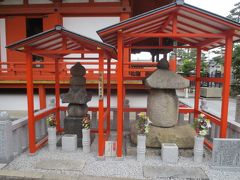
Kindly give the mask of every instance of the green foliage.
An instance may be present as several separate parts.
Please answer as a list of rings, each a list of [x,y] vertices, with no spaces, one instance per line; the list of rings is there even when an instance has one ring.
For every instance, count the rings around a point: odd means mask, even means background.
[[[197,52],[196,49],[178,49],[177,52],[177,57],[183,62],[181,66],[178,67],[178,71],[182,72],[185,75],[190,75],[191,73],[191,71],[195,71],[196,61],[197,56]],[[206,62],[206,56],[203,52],[201,58],[201,73],[203,74],[207,73],[208,64]]]
[[[240,2],[239,2],[235,4],[234,7],[230,12],[230,14],[226,17],[234,21],[239,22],[240,22]]]
[[[181,72],[182,71],[184,75],[190,75],[191,74],[191,70],[192,72],[195,68],[195,62],[193,60],[185,59],[184,61],[183,59],[183,64],[181,68]]]
[[[216,55],[213,59],[214,63],[215,61],[215,66],[218,65],[223,65],[224,63],[224,59],[225,49],[226,48],[223,47],[219,48],[211,52],[214,53]]]
[[[232,86],[231,95],[235,96],[236,95],[240,94],[240,45],[238,44],[237,43],[234,47],[232,61],[232,72],[234,77],[234,81],[232,82]]]

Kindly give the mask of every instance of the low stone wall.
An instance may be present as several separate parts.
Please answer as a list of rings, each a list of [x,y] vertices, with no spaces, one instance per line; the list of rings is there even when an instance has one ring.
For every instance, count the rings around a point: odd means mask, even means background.
[[[209,98],[213,98],[222,97],[222,88],[210,87],[201,87],[200,92],[201,97]]]
[[[0,163],[7,163],[9,162],[28,148],[28,117],[24,117],[13,121],[8,117],[9,118],[1,119],[0,122]],[[36,133],[36,141],[40,140],[47,135],[47,127],[46,120],[45,118],[40,120],[35,123]],[[35,113],[35,115],[37,115],[53,108],[52,106],[51,108],[47,108],[43,110],[41,110]],[[61,112],[61,125],[63,128],[63,120],[65,116],[65,112]]]

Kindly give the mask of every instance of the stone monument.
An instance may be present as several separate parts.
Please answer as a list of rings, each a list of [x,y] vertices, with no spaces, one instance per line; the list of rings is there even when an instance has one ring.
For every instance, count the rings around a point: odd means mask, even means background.
[[[86,74],[86,70],[80,63],[76,63],[70,70],[70,72],[72,76],[70,80],[70,88],[68,92],[69,93],[62,94],[61,97],[63,103],[69,103],[67,113],[68,111],[68,115],[64,120],[64,130],[65,134],[77,134],[77,146],[80,147],[82,146],[81,140],[82,138],[82,121],[83,117],[87,114],[88,110],[87,102],[91,101],[91,96],[87,93],[86,88],[86,78],[83,76]]]
[[[212,160],[212,166],[220,167],[235,168],[240,168],[240,139],[232,139],[218,138],[214,138],[213,141]]]
[[[150,90],[147,101],[147,115],[152,122],[149,133],[147,137],[146,143],[147,147],[161,147],[161,143],[176,143],[179,148],[193,148],[194,142],[195,130],[189,125],[177,125],[178,117],[178,104],[179,106],[178,98],[176,94],[176,89],[181,89],[185,88],[189,86],[189,81],[176,73],[169,71],[169,65],[167,60],[163,59],[157,65],[157,70],[153,72],[150,76],[145,79],[144,83]],[[135,126],[133,123],[131,126],[131,139],[133,143],[136,143],[136,131]]]

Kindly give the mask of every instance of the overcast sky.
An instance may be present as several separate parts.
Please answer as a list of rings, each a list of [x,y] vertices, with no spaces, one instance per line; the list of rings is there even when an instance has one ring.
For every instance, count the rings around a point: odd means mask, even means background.
[[[195,6],[206,10],[223,16],[227,16],[228,15],[230,10],[233,9],[235,3],[240,2],[240,0],[185,0],[186,3],[190,4]]]

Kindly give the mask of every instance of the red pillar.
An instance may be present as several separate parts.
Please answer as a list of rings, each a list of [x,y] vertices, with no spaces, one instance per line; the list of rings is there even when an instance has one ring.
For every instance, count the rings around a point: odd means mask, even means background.
[[[36,152],[35,143],[35,128],[34,111],[34,97],[33,80],[32,63],[32,55],[31,53],[27,53],[26,58],[26,71],[27,87],[27,91],[28,109],[28,122],[29,140],[29,153],[34,153]]]
[[[177,56],[173,55],[170,57],[169,64],[169,70],[175,72],[177,71],[177,62],[176,57]]]
[[[110,134],[110,114],[111,108],[110,110],[111,106],[111,59],[108,59],[107,62],[107,134]]]
[[[39,85],[39,97],[40,109],[45,109],[46,107],[46,93],[44,85]]]
[[[104,155],[105,144],[104,133],[104,99],[104,95],[103,97],[104,91],[104,61],[103,54],[101,51],[99,54],[99,104],[98,102],[99,109],[99,113],[98,130],[98,136],[99,134],[98,141],[98,156],[100,156],[100,157]]]
[[[59,72],[59,60],[57,59],[55,59],[55,97],[56,113],[56,127],[58,133],[60,130],[60,87]]]
[[[196,118],[198,115],[199,106],[200,90],[200,86],[201,80],[200,82],[201,74],[200,75],[201,67],[201,49],[199,48],[197,48],[197,52],[196,67],[196,74],[195,89],[195,96],[194,111],[194,117]]]
[[[221,115],[220,134],[220,138],[226,138],[227,136],[228,118],[228,107],[230,90],[231,72],[232,55],[233,43],[233,36],[231,35],[226,37],[225,53],[224,68],[224,79],[222,95],[222,106]]]
[[[123,131],[123,39],[122,32],[118,32],[118,54],[117,73],[117,157],[122,157],[122,149]]]

